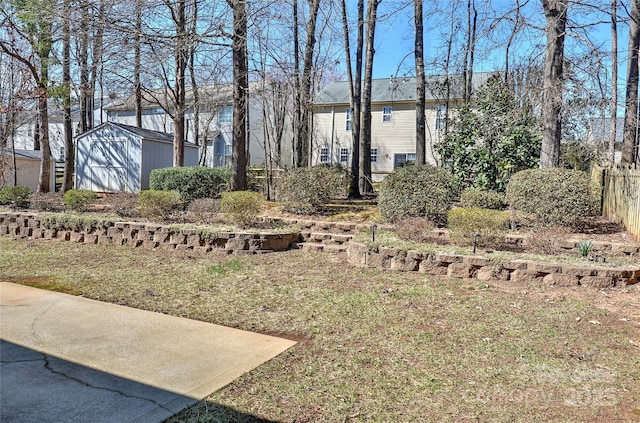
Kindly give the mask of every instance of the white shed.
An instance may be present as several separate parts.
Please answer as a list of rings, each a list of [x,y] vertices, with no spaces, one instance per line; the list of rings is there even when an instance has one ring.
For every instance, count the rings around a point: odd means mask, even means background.
[[[36,191],[39,183],[39,179],[41,162],[41,151],[15,149],[15,173],[13,155],[9,150],[0,149],[0,188],[17,185],[29,187],[32,191]],[[51,192],[55,190],[55,162],[51,160],[49,188]]]
[[[152,170],[160,168],[172,167],[173,161],[173,135],[165,133],[112,122],[107,122],[81,135],[76,138],[75,183],[76,189],[86,189],[98,192],[123,192],[136,193],[149,188],[149,177]],[[194,144],[185,142],[184,166],[196,166],[198,162],[198,147]]]

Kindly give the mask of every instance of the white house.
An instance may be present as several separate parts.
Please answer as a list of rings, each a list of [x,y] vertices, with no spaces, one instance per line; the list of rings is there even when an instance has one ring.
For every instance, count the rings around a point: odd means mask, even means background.
[[[41,159],[41,155],[40,151],[27,150],[17,149],[12,152],[8,149],[0,149],[0,189],[2,188],[16,185],[29,187],[33,191],[37,190],[39,182]],[[49,187],[52,192],[55,187],[55,176],[54,163],[51,162]]]
[[[372,123],[371,160],[372,176],[374,181],[381,180],[403,162],[415,160],[416,128],[416,81],[414,77],[391,78],[372,80]],[[352,117],[348,81],[341,81],[330,84],[315,97],[313,108],[313,121],[312,164],[337,163],[349,166],[351,158],[352,138]],[[437,156],[434,147],[443,135],[446,121],[446,86],[444,76],[427,76],[426,81],[426,162],[436,164]],[[448,100],[450,114],[461,101],[462,86],[461,75],[449,75],[448,82],[449,87]],[[486,82],[493,73],[474,73],[472,84],[476,87]]]
[[[200,145],[200,164],[211,167],[226,166],[230,164],[232,152],[233,105],[232,97],[233,93],[233,84],[218,84],[199,88],[198,102],[199,110],[198,123],[196,124],[194,92],[190,87],[186,90],[187,109],[185,113],[185,137],[187,141]],[[250,165],[257,166],[264,165],[266,154],[270,154],[269,145],[265,146],[265,136],[269,124],[265,122],[263,91],[259,83],[251,83],[249,90],[248,125],[249,139],[248,152]],[[142,110],[142,128],[169,133],[174,132],[172,115],[173,111],[167,92],[161,91],[143,93]],[[123,99],[115,101],[106,108],[108,121],[136,126],[135,97],[131,95]],[[284,143],[285,149],[281,161],[284,166],[291,161],[291,150],[290,131],[286,131]]]
[[[21,113],[19,120],[21,123],[14,131],[7,144],[13,143],[15,149],[24,150],[34,150],[35,142],[35,136],[37,136],[37,126],[36,110],[29,110]],[[58,108],[50,107],[49,116],[49,138],[52,161],[63,162],[65,158],[64,126],[62,113]],[[93,126],[97,126],[106,121],[106,112],[100,102],[96,101],[96,108],[93,112]],[[71,114],[73,137],[77,136],[79,129],[80,116],[78,108],[74,108]]]

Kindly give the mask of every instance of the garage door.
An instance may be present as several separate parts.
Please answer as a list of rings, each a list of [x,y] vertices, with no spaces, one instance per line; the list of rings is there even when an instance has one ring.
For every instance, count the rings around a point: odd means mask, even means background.
[[[99,192],[124,192],[127,185],[127,145],[126,140],[116,140],[106,141],[98,140],[91,143],[91,154],[92,190]]]

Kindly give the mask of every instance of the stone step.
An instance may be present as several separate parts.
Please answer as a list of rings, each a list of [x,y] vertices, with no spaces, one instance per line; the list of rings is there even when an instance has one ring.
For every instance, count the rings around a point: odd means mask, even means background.
[[[305,242],[297,244],[297,248],[301,249],[305,251],[316,252],[321,252],[332,253],[337,254],[342,252],[346,252],[348,246],[344,245],[330,244],[326,244],[314,242]]]

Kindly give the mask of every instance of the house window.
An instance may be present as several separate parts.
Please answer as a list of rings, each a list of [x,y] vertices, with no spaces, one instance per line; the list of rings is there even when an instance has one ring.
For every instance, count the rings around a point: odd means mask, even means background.
[[[391,122],[392,118],[392,107],[390,106],[384,106],[382,110],[382,118],[383,122]]]
[[[436,108],[436,117],[435,128],[440,130],[444,130],[446,127],[446,120],[447,118],[446,113],[446,109],[445,105],[437,105]]]
[[[371,157],[370,161],[373,163],[377,162],[378,160],[378,148],[376,147],[372,147],[371,150]]]
[[[345,130],[347,131],[351,131],[352,129],[352,110],[351,108],[347,108],[345,112]]]
[[[343,147],[341,147],[339,151],[339,159],[340,163],[348,163],[349,161],[349,148]]]
[[[227,106],[220,109],[219,108],[218,115],[218,122],[219,124],[230,123],[232,122],[233,108],[232,106]]]
[[[27,134],[29,137],[33,136],[33,127],[30,125],[29,124]]]
[[[320,152],[320,162],[323,163],[328,163],[329,161],[329,147],[325,146],[326,147],[321,147]]]
[[[59,160],[61,161],[65,161],[65,147],[63,146],[60,147],[60,151]]]
[[[409,162],[415,162],[416,157],[416,153],[405,153],[397,154],[398,153],[394,154],[394,169],[403,166]]]

